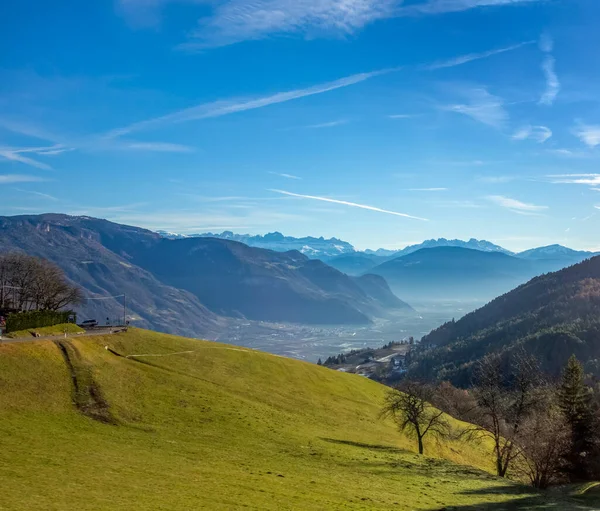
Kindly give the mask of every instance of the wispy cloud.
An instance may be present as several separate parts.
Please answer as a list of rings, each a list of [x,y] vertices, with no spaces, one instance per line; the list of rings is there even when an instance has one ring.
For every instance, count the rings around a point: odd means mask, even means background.
[[[536,126],[526,125],[521,128],[514,133],[512,137],[515,140],[523,140],[530,139],[535,141],[539,143],[543,143],[552,137],[552,131],[548,128],[544,126]]]
[[[26,190],[18,188],[13,188],[18,192],[37,196],[35,197],[40,197],[45,199],[54,201],[58,201],[59,199],[51,195],[44,193],[36,191],[30,190]]]
[[[406,218],[424,221],[428,221],[428,219],[418,217],[403,213],[383,209],[372,206],[345,201],[324,197],[299,194],[276,189],[271,189],[270,191],[293,197],[326,202],[338,204],[372,211],[393,215]]]
[[[449,188],[439,187],[435,187],[431,188],[414,188],[408,189],[408,191],[423,192],[428,192],[447,191],[448,189]]]
[[[499,175],[495,176],[481,176],[477,177],[477,180],[484,183],[493,184],[502,184],[510,182],[515,180],[516,178],[515,176],[503,175]]]
[[[305,126],[305,128],[310,129],[317,129],[334,127],[346,124],[350,121],[347,120],[335,120],[337,121],[333,121],[322,123]]]
[[[533,215],[537,214],[541,211],[547,210],[549,206],[544,206],[525,203],[515,199],[498,195],[487,196],[488,200],[515,213]]]
[[[312,86],[307,88],[275,93],[271,95],[253,99],[243,99],[205,103],[162,116],[132,124],[126,127],[114,130],[107,134],[108,138],[118,137],[130,133],[167,124],[181,123],[196,120],[219,117],[245,111],[257,109],[331,91],[360,83],[372,78],[397,70],[399,68],[389,68],[382,70],[356,74],[333,81]]]
[[[428,0],[424,2],[404,7],[400,13],[405,15],[428,14],[440,14],[452,12],[458,12],[478,8],[496,6],[514,6],[519,4],[532,3],[544,0]]]
[[[600,174],[591,173],[589,174],[582,174],[575,173],[573,174],[559,174],[546,176],[551,179],[553,183],[560,184],[577,184],[593,186],[593,187],[600,186]]]
[[[0,148],[0,157],[10,161],[18,162],[32,167],[44,170],[52,170],[52,167],[49,165],[29,157],[23,155],[20,151],[9,148]]]
[[[570,158],[585,158],[590,156],[591,154],[590,152],[582,151],[578,151],[569,149],[561,148],[554,149],[548,149],[547,152],[553,154],[563,157]]]
[[[507,122],[509,117],[507,112],[504,107],[504,101],[500,97],[492,95],[484,88],[476,88],[466,91],[467,103],[461,104],[454,104],[443,106],[443,110],[454,112],[468,116],[481,123],[497,128],[502,128]]]
[[[0,176],[0,184],[22,183],[25,182],[41,182],[45,180],[40,177],[36,176],[15,174],[5,174]]]
[[[579,124],[572,132],[584,143],[590,147],[595,147],[600,145],[600,125],[593,125]]]
[[[498,49],[477,53],[473,53],[464,55],[447,60],[437,62],[423,66],[423,69],[428,70],[434,70],[453,67],[465,64],[470,62],[487,58],[496,55],[515,50],[529,44],[532,44],[536,41],[528,41]]]
[[[126,145],[126,147],[130,149],[137,150],[155,152],[165,152],[186,153],[193,152],[194,148],[187,146],[179,144],[170,143],[154,142],[133,142]]]
[[[560,90],[560,83],[557,75],[555,71],[555,58],[550,54],[554,47],[554,41],[548,34],[544,34],[540,39],[539,44],[540,49],[546,54],[542,64],[542,70],[546,79],[546,88],[540,99],[539,103],[543,105],[552,105],[554,102]]]
[[[415,115],[409,114],[394,114],[386,116],[390,119],[406,119],[415,117]]]
[[[546,78],[546,89],[540,99],[539,103],[543,105],[552,105],[557,97],[560,90],[560,83],[557,75],[555,71],[555,59],[549,55],[545,57],[545,58],[542,64],[542,69]]]
[[[192,32],[187,43],[179,46],[186,50],[197,50],[230,45],[243,41],[264,39],[271,36],[286,35],[296,35],[312,38],[320,36],[344,36],[353,34],[374,21],[391,17],[402,0],[252,0],[226,0],[216,4],[212,15],[199,20],[197,29]]]
[[[281,177],[289,179],[297,180],[301,180],[302,178],[297,176],[286,173],[269,172],[269,174],[275,175]]]
[[[205,0],[118,0],[117,4],[120,12],[132,23],[139,26],[151,26],[159,24],[162,8],[170,2],[208,4],[213,6],[212,12],[198,20],[196,29],[188,33],[188,41],[178,46],[181,50],[200,51],[205,49],[226,46],[244,41],[257,40],[275,36],[298,36],[310,39],[321,37],[344,37],[358,32],[366,26],[379,20],[396,17],[418,15],[431,15],[494,6],[504,6],[530,3],[542,0],[429,0],[416,4],[405,6],[403,0],[224,0],[209,3]]]

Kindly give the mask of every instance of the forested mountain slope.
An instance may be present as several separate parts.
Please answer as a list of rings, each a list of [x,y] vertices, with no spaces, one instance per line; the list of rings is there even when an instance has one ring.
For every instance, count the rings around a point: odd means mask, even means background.
[[[585,363],[586,370],[600,377],[600,257],[595,257],[563,270],[537,277],[455,322],[449,322],[424,337],[421,343],[436,346],[417,357],[412,369],[412,374],[443,379],[450,379],[462,385],[468,385],[474,364],[487,353],[504,353],[521,346],[538,357],[544,370],[556,376],[572,353]]]

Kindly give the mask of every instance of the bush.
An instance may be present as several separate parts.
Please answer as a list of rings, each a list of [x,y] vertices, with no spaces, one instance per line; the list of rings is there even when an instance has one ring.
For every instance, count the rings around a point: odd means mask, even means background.
[[[74,317],[76,321],[75,313],[71,311],[49,311],[44,310],[40,311],[22,312],[7,315],[6,324],[7,333],[14,331],[25,330],[34,328],[47,327],[69,322],[69,317]]]

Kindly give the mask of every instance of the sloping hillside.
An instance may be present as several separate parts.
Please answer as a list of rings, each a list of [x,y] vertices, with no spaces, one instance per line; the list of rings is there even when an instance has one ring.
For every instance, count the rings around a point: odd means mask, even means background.
[[[369,380],[298,361],[215,343],[195,341],[139,330],[112,336],[0,345],[0,477],[2,481],[0,509],[23,510],[53,510],[222,509],[401,509],[438,510],[452,505],[459,509],[481,509],[482,503],[516,503],[541,505],[546,499],[478,469],[488,469],[488,446],[454,441],[425,443],[431,458],[414,455],[414,440],[402,436],[391,423],[377,419],[385,388]]]
[[[157,235],[143,229],[118,225],[110,222],[82,217],[75,218],[64,215],[42,215],[44,216],[0,217],[0,251],[20,250],[32,255],[49,259],[62,268],[70,280],[85,291],[86,299],[80,308],[79,320],[94,318],[98,320],[123,318],[123,299],[121,295],[126,294],[128,315],[136,325],[164,331],[177,331],[185,335],[210,337],[222,327],[223,320],[204,306],[193,294],[161,282],[153,274],[130,262],[127,252],[135,245],[142,243],[147,246],[161,238]],[[106,297],[120,296],[112,299]]]
[[[166,239],[151,231],[92,218],[50,214],[37,216],[0,217],[0,250],[23,250],[30,254],[50,259],[63,268],[70,278],[85,289],[88,297],[95,298],[126,294],[135,319],[140,318],[140,325],[151,325],[158,329],[198,336],[211,334],[222,320],[218,315],[268,321],[282,321],[318,324],[366,324],[375,316],[384,314],[391,302],[368,294],[351,278],[317,260],[312,260],[298,252],[281,253],[247,246],[238,242],[209,238]],[[120,303],[114,300],[102,301],[85,302],[83,315],[101,318],[122,315]]]
[[[558,272],[541,276],[494,300],[482,308],[467,315],[458,321],[447,323],[423,338],[423,344],[433,344],[439,347],[424,354],[413,369],[415,373],[442,378],[449,378],[462,385],[468,385],[473,364],[486,353],[495,352],[501,353],[520,345],[538,357],[544,370],[554,375],[558,374],[570,355],[574,353],[585,363],[585,369],[600,377],[600,257],[596,257]]]

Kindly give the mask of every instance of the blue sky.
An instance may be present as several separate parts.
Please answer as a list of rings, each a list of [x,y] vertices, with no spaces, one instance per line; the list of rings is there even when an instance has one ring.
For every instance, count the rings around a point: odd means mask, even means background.
[[[101,217],[120,222],[183,233],[228,230],[261,234],[277,230],[289,235],[337,236],[363,248],[397,248],[432,237],[489,239],[515,251],[556,242],[580,249],[600,250],[600,66],[595,54],[600,44],[600,4],[595,0],[170,0],[97,0],[92,2],[11,0],[0,5],[0,215],[58,212]]]

